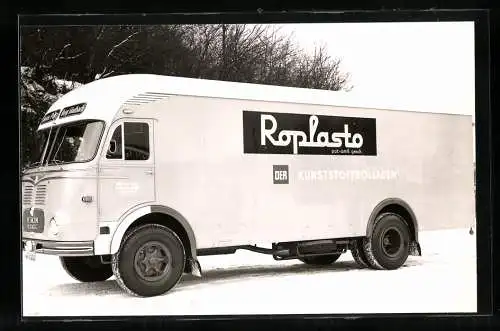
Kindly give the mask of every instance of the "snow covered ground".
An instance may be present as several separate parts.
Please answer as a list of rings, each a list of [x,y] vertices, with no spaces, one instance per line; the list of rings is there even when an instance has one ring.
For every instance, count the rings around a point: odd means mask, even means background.
[[[331,314],[374,313],[476,312],[476,258],[475,235],[469,235],[469,229],[461,229],[421,233],[420,238],[423,253],[423,257],[410,257],[405,267],[394,271],[377,271],[357,268],[349,251],[330,267],[313,267],[305,265],[298,261],[275,261],[269,256],[240,250],[235,255],[201,257],[200,261],[205,276],[201,280],[186,275],[172,292],[162,296],[150,298],[139,298],[131,297],[121,291],[113,279],[104,282],[89,284],[78,283],[64,273],[57,257],[47,256],[37,256],[36,262],[23,260],[23,315],[28,316],[106,316],[129,315],[215,315],[238,314],[307,314],[324,313]]]

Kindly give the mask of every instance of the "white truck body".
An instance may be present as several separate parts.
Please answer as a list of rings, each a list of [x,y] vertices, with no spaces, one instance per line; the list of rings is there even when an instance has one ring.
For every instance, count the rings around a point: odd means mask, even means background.
[[[83,162],[44,163],[25,171],[22,178],[23,194],[23,242],[28,242],[31,251],[64,256],[97,255],[116,255],[127,230],[138,220],[153,213],[167,215],[181,225],[184,232],[183,240],[192,259],[196,261],[196,253],[208,249],[237,246],[369,236],[377,213],[392,203],[404,208],[413,222],[414,241],[418,242],[418,231],[465,227],[472,225],[475,213],[472,131],[472,116],[461,114],[400,110],[395,107],[347,93],[150,75],[126,75],[105,79],[82,86],[62,97],[50,107],[39,131],[89,120],[99,121],[85,132],[78,154]],[[124,123],[138,123],[133,132],[147,147],[145,160],[109,159],[106,155],[117,128]],[[49,115],[68,107],[73,115],[59,118]],[[116,146],[124,156],[126,142]]]

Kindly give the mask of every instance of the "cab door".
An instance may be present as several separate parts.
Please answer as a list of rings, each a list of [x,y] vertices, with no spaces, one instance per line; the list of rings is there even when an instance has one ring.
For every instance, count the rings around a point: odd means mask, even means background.
[[[126,119],[114,123],[110,128],[103,150],[99,166],[99,221],[104,222],[116,221],[126,212],[135,206],[154,202],[156,197],[155,182],[154,137],[154,121],[149,119]]]

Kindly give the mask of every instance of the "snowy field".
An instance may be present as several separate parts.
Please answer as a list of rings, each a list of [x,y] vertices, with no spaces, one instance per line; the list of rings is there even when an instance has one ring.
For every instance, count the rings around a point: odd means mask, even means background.
[[[201,257],[200,261],[204,274],[204,280],[186,275],[173,291],[165,295],[151,298],[136,298],[125,295],[112,278],[105,282],[88,284],[78,283],[64,273],[57,257],[38,255],[36,262],[23,260],[23,316],[106,316],[129,315],[215,315],[238,314],[312,314],[389,313],[476,312],[476,258],[475,235],[469,235],[469,229],[437,231],[420,234],[423,257],[410,257],[405,267],[394,271],[377,271],[357,268],[349,251],[330,267],[310,267],[297,260],[285,261],[274,261],[271,256],[238,250],[235,255]]]

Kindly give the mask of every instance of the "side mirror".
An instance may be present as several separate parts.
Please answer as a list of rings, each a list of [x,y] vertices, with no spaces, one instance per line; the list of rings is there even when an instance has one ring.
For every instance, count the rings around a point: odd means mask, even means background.
[[[117,148],[117,144],[115,140],[111,140],[109,146],[108,152],[111,154],[114,154],[115,153]]]

